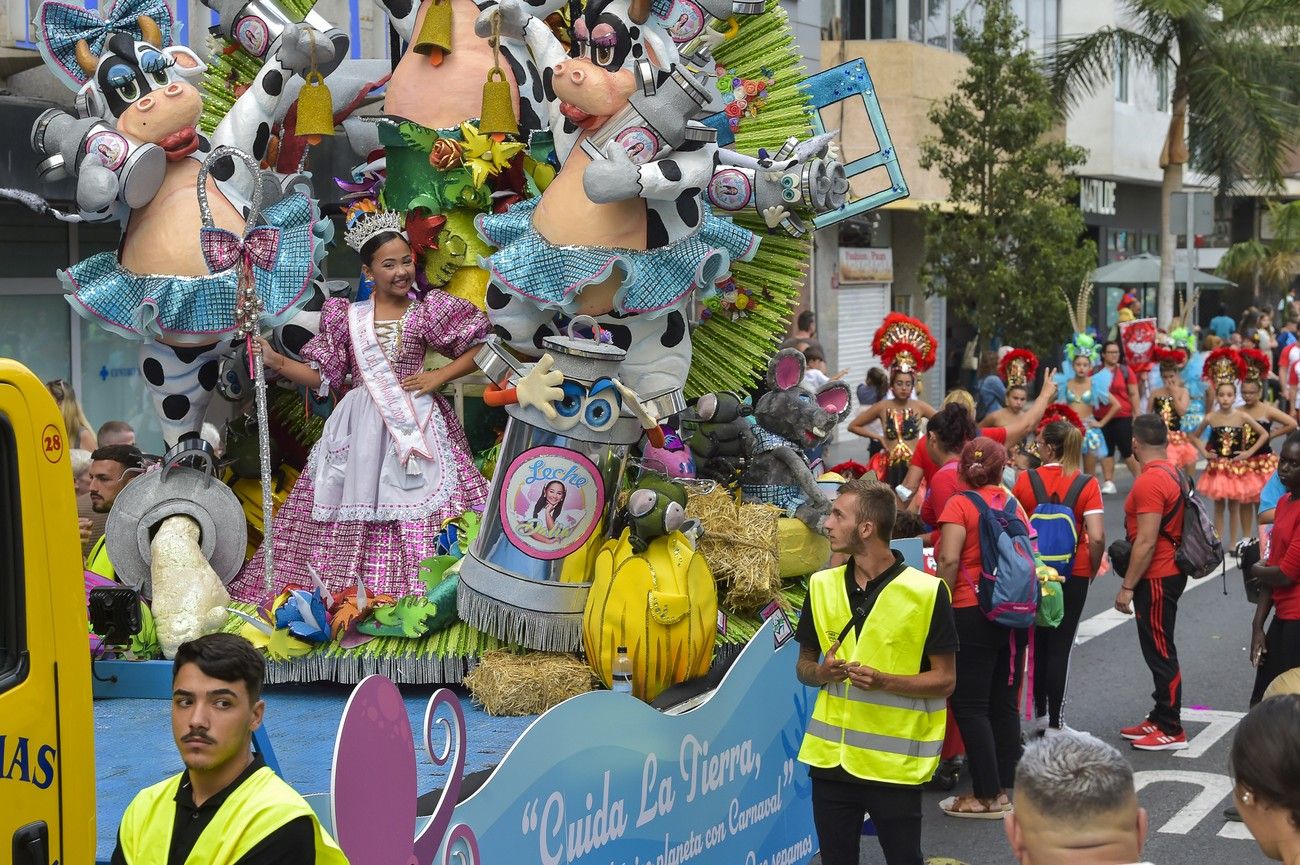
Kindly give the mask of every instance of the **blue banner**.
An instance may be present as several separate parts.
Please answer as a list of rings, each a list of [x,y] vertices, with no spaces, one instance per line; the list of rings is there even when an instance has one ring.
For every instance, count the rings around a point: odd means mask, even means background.
[[[628,696],[602,691],[579,695],[544,714],[517,740],[486,784],[454,809],[452,824],[461,824],[476,836],[480,862],[550,865],[684,865],[691,862],[737,865],[803,865],[816,852],[807,769],[796,758],[815,694],[797,681],[794,669],[799,647],[792,639],[776,649],[772,621],[767,622],[729,671],[721,685],[700,705],[680,715],[665,715]]]

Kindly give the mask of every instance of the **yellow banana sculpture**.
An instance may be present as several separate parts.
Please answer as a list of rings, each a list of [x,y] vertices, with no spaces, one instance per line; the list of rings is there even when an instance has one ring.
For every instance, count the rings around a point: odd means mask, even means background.
[[[632,552],[627,528],[617,538],[606,541],[595,558],[591,585],[584,613],[584,642],[588,663],[607,686],[611,683],[613,665],[619,645],[626,646],[633,665],[633,694],[649,703],[669,686],[705,674],[711,664],[717,621],[717,594],[712,574],[704,559],[680,531],[653,540],[640,556]]]

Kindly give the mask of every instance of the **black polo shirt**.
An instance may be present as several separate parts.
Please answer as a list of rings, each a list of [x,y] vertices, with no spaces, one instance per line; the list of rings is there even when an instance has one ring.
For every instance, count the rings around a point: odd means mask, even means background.
[[[239,786],[266,764],[260,754],[255,754],[248,768],[227,787],[211,797],[200,806],[195,806],[188,771],[184,775],[175,798],[176,810],[167,865],[183,865],[205,829],[210,824],[220,807]],[[315,828],[311,817],[305,816],[292,820],[270,834],[234,863],[205,863],[205,865],[315,865]],[[111,859],[111,865],[131,865],[123,854],[119,830],[118,842]]]
[[[954,653],[958,651],[959,641],[948,591],[939,591],[928,626],[920,669],[920,673],[930,670],[929,656]],[[845,582],[851,609],[864,611],[865,615],[855,628],[856,639],[864,639],[862,631],[867,617],[885,586],[907,567],[900,552],[894,551],[895,563],[861,589],[856,583],[854,561],[850,557],[845,568]],[[820,654],[821,646],[809,596],[805,598],[794,637],[802,647],[814,649]],[[829,768],[810,767],[810,777],[834,781],[896,786],[860,779],[837,766]],[[868,632],[864,638],[869,641],[872,635]]]

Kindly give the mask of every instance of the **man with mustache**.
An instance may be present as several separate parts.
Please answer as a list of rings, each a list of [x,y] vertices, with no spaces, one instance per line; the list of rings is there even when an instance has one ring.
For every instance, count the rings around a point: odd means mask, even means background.
[[[180,645],[173,664],[172,730],[187,770],[140,792],[130,804],[120,825],[111,865],[162,865],[191,862],[207,865],[347,865],[347,859],[316,818],[310,806],[251,750],[252,734],[262,723],[266,703],[260,698],[265,669],[262,655],[242,636],[217,632]]]
[[[143,453],[135,445],[115,444],[98,447],[91,455],[89,497],[93,511],[98,514],[109,514],[115,500],[128,483],[144,471]],[[109,579],[116,579],[114,568],[108,556],[105,541],[107,536],[101,535],[88,553],[85,564],[86,569]]]

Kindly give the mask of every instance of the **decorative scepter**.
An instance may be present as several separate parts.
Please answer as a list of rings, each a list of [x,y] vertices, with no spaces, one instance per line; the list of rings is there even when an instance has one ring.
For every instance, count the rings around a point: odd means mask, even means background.
[[[198,196],[202,218],[201,243],[205,258],[213,272],[239,267],[235,309],[236,337],[243,339],[248,358],[250,376],[253,381],[258,432],[262,501],[263,537],[264,593],[269,596],[273,586],[273,545],[270,541],[273,510],[272,477],[265,369],[260,348],[254,338],[259,335],[263,303],[257,293],[254,263],[269,271],[274,267],[279,241],[279,230],[269,226],[256,227],[260,212],[262,189],[259,164],[250,154],[223,144],[215,148],[204,161],[198,176]],[[250,169],[254,179],[252,197],[242,238],[215,226],[208,197],[207,178],[214,161],[225,157],[240,160]]]

